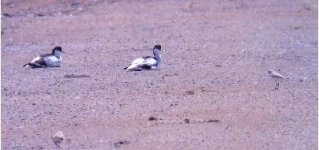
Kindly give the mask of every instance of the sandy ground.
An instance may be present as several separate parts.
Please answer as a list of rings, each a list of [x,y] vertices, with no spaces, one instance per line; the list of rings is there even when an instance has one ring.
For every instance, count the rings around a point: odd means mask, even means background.
[[[317,33],[317,0],[309,0],[155,0],[89,0],[2,0],[2,45],[2,74],[1,133],[2,149],[7,150],[17,149],[21,150],[60,149],[209,149],[308,150],[317,149],[318,132],[317,127],[318,71],[317,48],[318,44]],[[151,50],[155,44],[161,44],[164,51],[161,69],[156,71],[127,72],[123,70],[135,57],[153,54]],[[66,53],[63,57],[63,64],[60,68],[40,69],[31,69],[21,67],[38,54],[49,53],[53,47],[61,45]],[[53,143],[51,137],[56,131],[62,131],[66,137],[58,146]],[[272,67],[290,79],[276,79],[269,76],[266,72]]]

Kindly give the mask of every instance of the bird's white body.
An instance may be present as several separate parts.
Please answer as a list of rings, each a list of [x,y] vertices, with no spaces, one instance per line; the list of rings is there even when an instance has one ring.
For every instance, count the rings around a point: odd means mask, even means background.
[[[160,50],[161,52],[160,48],[155,48],[153,49],[154,57],[146,56],[148,57],[140,57],[132,61],[132,63],[126,68],[124,68],[128,71],[140,71],[145,69],[150,70],[154,70],[159,68],[161,60],[161,56],[159,52]]]
[[[158,61],[153,58],[145,58],[141,57],[136,59],[130,64],[130,66],[126,68],[126,70],[131,71],[139,71],[144,69],[146,69],[142,67],[149,66],[150,71],[151,70],[154,70],[158,68],[157,62]]]
[[[59,57],[53,56],[55,55],[52,55],[48,56],[38,56],[31,61],[30,60],[30,64],[40,64],[38,65],[42,64],[41,65],[45,64],[46,66],[44,67],[58,67],[60,66],[62,61],[62,57],[61,56]]]
[[[57,57],[52,55],[52,56],[45,57],[44,60],[48,67],[59,67],[60,66],[62,61],[62,57]]]
[[[38,56],[31,61],[27,64],[23,65],[26,67],[31,66],[32,68],[36,68],[53,67],[59,67],[61,65],[62,61],[62,51],[57,50],[53,50],[52,54],[47,54]]]
[[[271,75],[270,76],[277,78],[282,78],[287,79],[287,77],[286,77],[272,69],[271,69],[267,72]]]

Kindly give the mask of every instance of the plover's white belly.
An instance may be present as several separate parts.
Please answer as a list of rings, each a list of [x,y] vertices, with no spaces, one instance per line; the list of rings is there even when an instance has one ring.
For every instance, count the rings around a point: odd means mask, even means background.
[[[60,66],[61,62],[62,62],[62,58],[60,58],[62,57],[58,58],[54,56],[48,56],[50,57],[45,57],[44,60],[47,66],[50,67],[56,67]]]
[[[157,61],[156,59],[152,58],[146,58],[144,62],[146,64],[149,66],[156,66],[158,62]]]
[[[154,70],[158,68],[158,61],[152,57],[148,57],[144,58],[140,57],[142,58],[138,58],[134,60],[131,64],[126,70],[138,70],[149,69]]]

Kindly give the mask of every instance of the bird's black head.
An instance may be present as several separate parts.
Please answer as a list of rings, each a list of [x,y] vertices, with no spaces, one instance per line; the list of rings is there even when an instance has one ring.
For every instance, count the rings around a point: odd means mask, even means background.
[[[62,50],[62,47],[61,46],[56,46],[53,50],[53,54],[56,50],[57,51],[64,53]]]
[[[156,45],[155,44],[154,49],[158,49],[161,50],[161,45]]]

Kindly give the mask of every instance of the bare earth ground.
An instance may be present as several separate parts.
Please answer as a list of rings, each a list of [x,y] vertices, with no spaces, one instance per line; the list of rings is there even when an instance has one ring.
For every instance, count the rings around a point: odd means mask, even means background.
[[[317,149],[317,98],[317,68],[318,64],[317,55],[317,0],[198,0],[194,1],[186,0],[121,0],[117,1],[93,0],[89,1],[79,0],[2,0],[2,49],[2,119],[2,149],[103,149],[259,149],[272,150],[276,149],[303,150]],[[123,70],[135,57],[153,54],[151,50],[155,44],[161,44],[164,51],[161,70],[157,71],[127,72]],[[21,67],[38,54],[47,53],[56,45],[62,46],[66,52],[62,66],[58,68],[44,69],[31,69]],[[65,139],[59,146],[52,143],[51,136],[60,129],[65,135]],[[268,76],[267,71],[272,68],[289,77],[289,79],[275,79]]]

